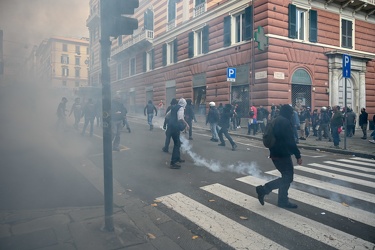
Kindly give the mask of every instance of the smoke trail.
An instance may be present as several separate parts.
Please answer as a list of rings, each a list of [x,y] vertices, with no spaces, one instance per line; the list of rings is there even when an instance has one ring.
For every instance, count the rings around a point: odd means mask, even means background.
[[[226,171],[240,174],[249,175],[255,176],[260,178],[264,178],[263,174],[259,169],[255,162],[247,163],[243,162],[239,162],[235,164],[232,164],[228,166],[223,166],[220,162],[212,160],[208,160],[197,154],[191,150],[192,147],[188,140],[183,136],[180,137],[182,143],[181,147],[183,152],[188,154],[194,161],[194,165],[199,166],[205,167],[209,169],[214,172],[222,172]]]

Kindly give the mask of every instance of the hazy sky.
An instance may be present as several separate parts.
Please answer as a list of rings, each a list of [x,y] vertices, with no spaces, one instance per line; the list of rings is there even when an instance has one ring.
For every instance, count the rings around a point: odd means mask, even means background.
[[[10,56],[21,60],[30,52],[33,45],[39,45],[43,39],[53,36],[82,37],[88,37],[88,30],[86,26],[86,21],[89,14],[89,0],[0,0],[0,27],[4,32],[4,57],[9,60]]]

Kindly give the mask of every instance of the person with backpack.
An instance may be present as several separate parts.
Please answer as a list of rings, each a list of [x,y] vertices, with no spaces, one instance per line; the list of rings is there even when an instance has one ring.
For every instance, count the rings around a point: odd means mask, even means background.
[[[210,128],[212,136],[212,137],[210,140],[214,142],[218,142],[219,140],[218,138],[217,127],[220,115],[219,116],[219,112],[215,105],[216,105],[215,102],[210,102],[209,105],[209,110],[206,119],[206,126],[209,122],[210,124]]]
[[[151,100],[150,99],[144,109],[144,113],[145,117],[147,112],[147,120],[150,127],[150,132],[153,128],[153,124],[152,122],[154,114],[155,111],[155,116],[157,116],[157,110],[156,108],[153,104]]]
[[[192,135],[192,125],[193,119],[196,123],[197,122],[195,116],[194,110],[194,106],[192,104],[192,100],[190,99],[188,99],[186,100],[187,104],[184,113],[185,117],[185,121],[187,122],[189,126],[189,131],[188,129],[189,135],[189,140],[193,140]]]
[[[293,181],[294,169],[293,163],[291,155],[296,157],[298,166],[302,164],[301,154],[298,148],[295,140],[291,121],[293,117],[293,107],[285,103],[280,109],[280,114],[270,123],[273,123],[273,134],[275,138],[275,142],[269,149],[271,159],[277,170],[281,173],[281,177],[266,183],[265,185],[256,186],[256,190],[260,204],[264,206],[264,197],[275,189],[278,189],[278,206],[284,208],[298,208],[297,204],[291,203],[288,198],[288,192],[290,185]]]
[[[85,132],[88,125],[90,122],[90,131],[89,133],[91,138],[93,135],[93,129],[95,116],[96,114],[95,109],[95,105],[93,102],[92,98],[89,98],[83,109],[82,116],[83,118],[84,116],[84,125],[81,134],[83,137],[85,134]]]
[[[176,106],[172,107],[170,111],[169,110],[170,114],[166,113],[170,116],[168,120],[168,128],[170,129],[171,137],[174,143],[170,164],[170,168],[173,169],[180,169],[181,167],[182,166],[177,163],[182,163],[186,160],[181,159],[180,156],[180,148],[181,144],[180,137],[180,132],[185,129],[189,129],[189,125],[187,123],[184,119],[184,110],[186,106],[186,100],[183,98],[181,98]]]
[[[237,145],[236,145],[228,132],[230,125],[230,121],[233,116],[232,104],[226,104],[224,107],[222,115],[221,115],[219,120],[218,125],[220,128],[218,134],[221,143],[217,145],[220,146],[225,146],[225,142],[223,138],[223,133],[225,136],[231,144],[232,146],[232,151],[235,151],[237,147]]]

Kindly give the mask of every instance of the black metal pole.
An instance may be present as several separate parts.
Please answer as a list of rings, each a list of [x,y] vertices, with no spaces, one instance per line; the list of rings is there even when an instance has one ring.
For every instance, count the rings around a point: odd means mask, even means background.
[[[101,35],[100,39],[101,49],[101,66],[102,74],[101,78],[102,84],[102,114],[103,136],[103,159],[104,181],[104,197],[105,205],[104,203],[105,217],[105,229],[108,231],[114,231],[113,220],[113,180],[112,157],[112,139],[111,116],[111,93],[109,65],[110,52],[111,46],[110,37],[108,33],[105,29],[106,28],[105,23],[106,23],[103,17],[103,6],[105,0],[100,0],[100,14],[101,18],[100,23]]]
[[[347,147],[347,79],[345,76],[345,85],[344,89],[345,93],[344,102],[345,111],[344,116],[345,120],[344,125],[344,148],[346,151]]]

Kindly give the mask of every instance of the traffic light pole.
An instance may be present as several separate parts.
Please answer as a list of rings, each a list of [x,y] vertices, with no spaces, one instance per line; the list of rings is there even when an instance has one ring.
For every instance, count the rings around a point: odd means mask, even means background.
[[[102,73],[101,77],[102,87],[102,113],[103,135],[103,156],[104,184],[104,196],[105,224],[104,229],[110,232],[114,230],[113,221],[113,179],[112,156],[112,140],[111,107],[111,93],[110,78],[109,63],[111,44],[110,37],[105,27],[106,27],[104,18],[101,18],[104,16],[102,11],[105,0],[100,0],[101,22],[101,35],[100,39],[101,49],[101,67]]]

